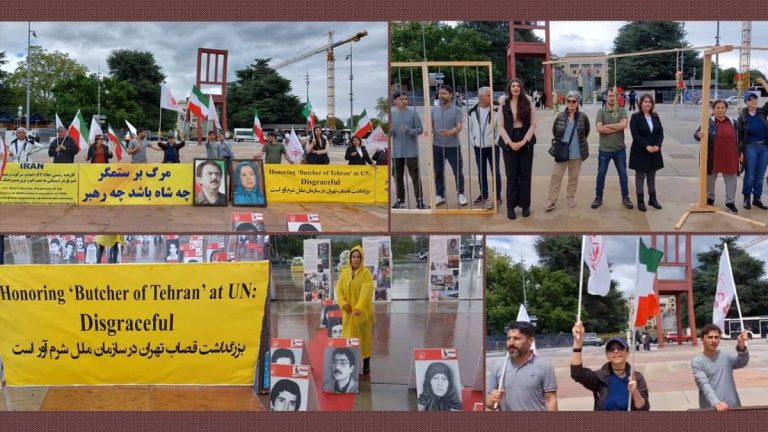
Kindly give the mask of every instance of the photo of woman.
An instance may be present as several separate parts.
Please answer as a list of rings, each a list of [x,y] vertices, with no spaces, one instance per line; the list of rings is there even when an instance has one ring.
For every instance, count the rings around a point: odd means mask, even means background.
[[[427,368],[421,388],[418,397],[418,411],[462,411],[463,407],[460,393],[457,388],[454,372],[449,366],[442,362],[433,362]]]
[[[167,251],[166,262],[180,262],[179,244],[179,240],[168,240],[167,247]]]
[[[241,160],[234,160],[232,163],[233,205],[238,206],[266,206],[266,195],[264,178],[263,161]]]

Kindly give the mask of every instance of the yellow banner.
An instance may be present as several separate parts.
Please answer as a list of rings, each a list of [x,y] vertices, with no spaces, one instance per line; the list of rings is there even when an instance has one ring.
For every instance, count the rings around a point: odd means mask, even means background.
[[[390,182],[389,177],[389,167],[384,165],[375,167],[376,199],[376,204],[383,204],[388,205],[389,193],[389,186]]]
[[[190,384],[249,385],[253,383],[262,329],[269,276],[269,262],[262,261],[245,263],[143,264],[93,265],[5,265],[0,273],[0,354],[4,360],[6,380],[9,385]]]
[[[30,163],[26,164],[8,163],[0,183],[0,204],[77,204],[78,188],[78,164]]]
[[[193,205],[193,164],[189,163],[181,164],[154,164],[80,164],[79,185],[78,205]]]
[[[267,191],[267,203],[330,203],[353,204],[374,204],[376,200],[375,168],[370,166],[324,165],[287,165],[265,164],[265,180]]]

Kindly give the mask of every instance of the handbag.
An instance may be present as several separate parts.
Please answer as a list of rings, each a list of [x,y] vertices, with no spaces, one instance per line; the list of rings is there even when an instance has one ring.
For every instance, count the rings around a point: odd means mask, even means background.
[[[569,160],[570,148],[570,143],[575,133],[575,131],[578,125],[578,118],[574,118],[574,126],[572,130],[568,141],[563,141],[556,138],[553,138],[551,142],[551,146],[548,152],[554,159],[556,163],[566,162]],[[565,115],[567,116],[567,112]]]

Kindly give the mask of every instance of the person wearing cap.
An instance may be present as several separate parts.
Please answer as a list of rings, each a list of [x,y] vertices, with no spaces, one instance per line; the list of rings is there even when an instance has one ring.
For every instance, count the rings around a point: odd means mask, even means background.
[[[751,209],[751,205],[767,211],[767,206],[763,204],[761,197],[763,190],[763,182],[768,166],[768,110],[766,106],[758,109],[758,96],[754,93],[746,92],[744,97],[747,107],[742,109],[737,121],[738,137],[742,147],[741,151],[744,155],[744,171],[743,192],[745,209]],[[767,89],[766,81],[761,78],[757,81]]]
[[[23,126],[16,129],[16,138],[11,141],[9,147],[10,151],[9,154],[11,162],[26,163],[30,163],[30,156],[34,147],[34,142],[27,137],[27,131]]]
[[[48,153],[53,159],[53,163],[73,163],[75,156],[79,151],[79,150],[73,139],[67,135],[67,129],[63,127],[59,127],[57,130],[57,137],[51,142]]]
[[[156,150],[164,152],[163,163],[180,163],[180,152],[179,150],[185,146],[185,141],[176,142],[176,136],[172,134],[168,136],[166,144],[160,141],[156,143],[150,143],[149,146]]]
[[[743,330],[738,336],[738,340],[735,351],[724,352],[719,349],[722,330],[718,325],[710,323],[702,327],[702,334],[703,352],[692,359],[691,366],[693,376],[699,390],[699,407],[703,409],[713,408],[719,411],[725,411],[731,408],[737,408],[741,406],[741,402],[736,387],[733,374],[733,370],[745,367],[749,362],[749,353],[747,347],[747,332]]]
[[[646,411],[650,409],[648,389],[645,379],[641,373],[632,369],[627,360],[629,353],[629,346],[623,338],[616,337],[609,339],[605,346],[607,362],[599,369],[594,371],[583,366],[582,357],[582,350],[585,332],[582,322],[578,320],[574,325],[572,330],[574,338],[571,362],[571,376],[574,380],[593,392],[595,411],[627,411],[630,395],[632,402],[631,410]]]
[[[486,404],[487,409],[506,411],[557,411],[557,381],[553,366],[546,360],[536,354],[532,348],[534,342],[535,328],[530,322],[517,321],[510,325],[507,332],[507,348],[509,356],[505,366],[504,362],[500,363],[497,368],[488,374]],[[503,373],[503,382],[500,390],[499,386]]]

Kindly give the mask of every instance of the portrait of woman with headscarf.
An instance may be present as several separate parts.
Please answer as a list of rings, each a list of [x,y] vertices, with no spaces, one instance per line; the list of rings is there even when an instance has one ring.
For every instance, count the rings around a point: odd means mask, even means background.
[[[266,206],[266,198],[263,175],[263,166],[261,161],[241,160],[237,160],[232,162],[235,167],[233,175],[234,182],[233,201],[233,205],[238,206]]]
[[[442,362],[434,362],[429,365],[425,374],[421,393],[418,397],[418,411],[463,411],[463,406],[458,387],[458,383],[454,382],[454,376],[450,367]]]

